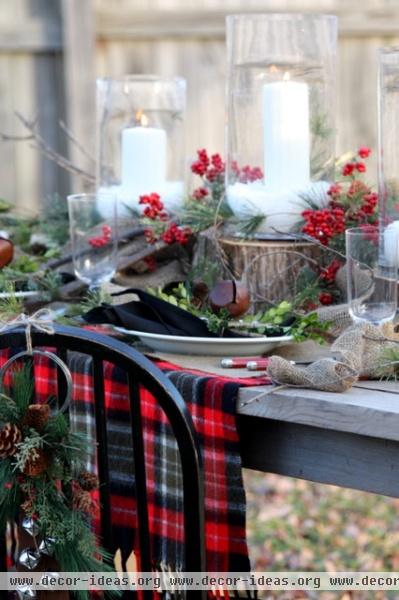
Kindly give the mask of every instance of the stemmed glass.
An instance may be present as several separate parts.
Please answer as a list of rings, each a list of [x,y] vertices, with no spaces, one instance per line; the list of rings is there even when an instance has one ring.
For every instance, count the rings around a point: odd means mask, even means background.
[[[101,192],[101,206],[105,201],[107,205],[107,219],[106,223],[99,210],[99,195],[82,193],[68,196],[68,204],[70,233],[74,270],[77,277],[89,285],[90,289],[98,288],[103,283],[111,280],[116,271],[117,261],[118,228],[117,215],[117,197],[113,194],[106,194]]]
[[[354,322],[367,322],[378,325],[391,320],[395,317],[397,306],[398,250],[398,238],[397,231],[393,228],[387,228],[381,231],[378,227],[366,225],[362,227],[349,229],[346,232],[347,284],[349,312]]]

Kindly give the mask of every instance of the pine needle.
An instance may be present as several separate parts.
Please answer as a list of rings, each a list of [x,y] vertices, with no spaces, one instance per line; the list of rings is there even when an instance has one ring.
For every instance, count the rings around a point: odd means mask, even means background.
[[[377,368],[377,374],[381,379],[388,380],[399,381],[399,347],[390,347],[383,350],[379,358]]]
[[[6,282],[4,290],[5,293],[9,294],[8,296],[0,299],[0,322],[5,323],[16,317],[24,312],[24,303],[23,299],[15,296],[15,285],[11,282]]]
[[[13,382],[12,386],[13,390],[13,399],[18,408],[20,415],[24,414],[32,400],[34,389],[34,381],[32,377],[32,364],[30,360],[28,363],[13,371]]]
[[[245,237],[251,237],[268,217],[263,214],[259,213],[257,214],[251,215],[244,219],[240,221],[238,231]]]

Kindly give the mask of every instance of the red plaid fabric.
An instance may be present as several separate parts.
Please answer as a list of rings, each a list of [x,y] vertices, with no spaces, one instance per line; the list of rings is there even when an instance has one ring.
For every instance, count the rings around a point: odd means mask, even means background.
[[[240,386],[255,384],[253,379],[233,380],[183,369],[165,362],[157,362],[157,366],[163,371],[181,393],[191,414],[198,437],[204,463],[207,570],[212,571],[246,571],[250,569],[245,531],[245,494],[242,479],[239,445],[235,419],[236,401]],[[151,541],[155,567],[166,564],[173,569],[183,569],[184,533],[183,529],[181,475],[177,448],[167,420],[150,393],[143,389],[141,393],[146,460]],[[116,549],[120,548],[126,559],[134,547],[136,516],[134,494],[134,473],[130,429],[126,374],[117,366],[106,363],[104,369],[112,508],[112,523]],[[82,354],[71,353],[68,360],[73,377],[74,386],[70,417],[75,428],[86,433],[95,442],[94,404],[90,357]],[[44,357],[35,357],[35,376],[37,400],[42,403],[57,392],[55,369]],[[95,470],[95,463],[92,457],[87,464],[88,469]],[[269,383],[266,379],[257,378],[256,384]],[[0,358],[0,365],[5,359],[4,354]]]

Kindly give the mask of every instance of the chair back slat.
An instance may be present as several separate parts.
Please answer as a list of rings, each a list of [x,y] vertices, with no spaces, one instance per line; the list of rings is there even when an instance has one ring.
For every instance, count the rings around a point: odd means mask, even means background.
[[[58,407],[62,406],[66,393],[66,389],[67,387],[65,378],[60,368],[57,368],[57,379],[58,401]],[[63,362],[67,364],[68,360],[68,353],[66,349],[60,348],[57,352],[58,356]]]
[[[100,509],[101,529],[104,546],[109,549],[113,549],[113,542],[111,516],[110,481],[109,475],[108,450],[108,441],[105,402],[104,375],[104,362],[95,356],[92,365],[94,400],[94,407],[96,427],[97,449],[97,462],[98,476],[101,483],[99,490],[100,502]]]

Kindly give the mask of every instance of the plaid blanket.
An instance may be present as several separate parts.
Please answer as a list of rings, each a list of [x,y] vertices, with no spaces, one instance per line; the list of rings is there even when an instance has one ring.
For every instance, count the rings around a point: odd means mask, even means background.
[[[205,505],[207,570],[212,571],[250,571],[245,531],[246,508],[235,416],[236,399],[241,385],[254,385],[254,380],[233,380],[197,372],[188,372],[168,363],[158,361],[157,366],[163,371],[181,393],[187,404],[195,425],[203,458],[205,477]],[[181,475],[177,447],[166,418],[149,392],[142,389],[142,401],[144,436],[147,458],[148,492],[150,529],[155,568],[184,569],[183,558],[184,541],[183,534]],[[106,363],[104,369],[111,486],[112,524],[116,549],[120,549],[126,560],[134,547],[136,515],[134,493],[133,459],[130,432],[126,374],[116,366]],[[71,420],[77,430],[86,432],[95,442],[94,401],[90,358],[86,355],[74,353],[69,355],[69,366],[72,372],[74,385],[73,400],[70,410]],[[55,368],[42,357],[35,357],[35,376],[38,402],[45,401],[56,392]],[[87,466],[91,471],[96,469],[92,459]],[[257,378],[257,384],[268,382]],[[0,358],[0,365],[5,359],[4,354]]]

